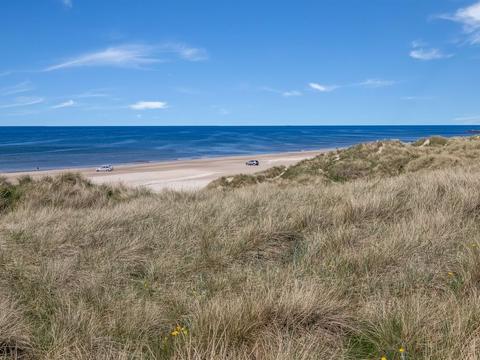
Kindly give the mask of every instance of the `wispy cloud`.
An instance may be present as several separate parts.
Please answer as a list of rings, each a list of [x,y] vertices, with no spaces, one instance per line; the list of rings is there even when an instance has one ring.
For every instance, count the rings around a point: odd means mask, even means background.
[[[0,77],[6,76],[11,74],[11,71],[2,71],[4,72],[0,72]]]
[[[273,88],[269,87],[261,87],[260,90],[273,93],[278,94],[284,97],[296,97],[304,95],[301,92],[297,90],[288,90],[286,91]]]
[[[473,4],[469,6],[462,8],[458,9],[454,14],[446,14],[438,16],[440,18],[457,22],[463,25],[463,30],[468,36],[468,42],[472,44],[480,44],[480,1],[478,1]]]
[[[338,86],[333,85],[324,85],[317,83],[311,82],[313,83],[309,83],[309,87],[314,90],[320,92],[330,92],[338,88]]]
[[[68,68],[91,66],[106,66],[129,67],[140,67],[158,62],[159,60],[152,57],[152,51],[151,47],[143,45],[124,45],[126,46],[112,47],[100,51],[84,54],[61,63],[46,68],[45,71],[51,71]]]
[[[228,109],[222,106],[214,105],[212,105],[212,108],[219,114],[223,116],[230,115],[231,113],[232,112]]]
[[[391,86],[396,84],[397,82],[392,80],[388,80],[375,78],[370,78],[372,79],[367,79],[363,81],[354,83],[339,85],[324,85],[317,83],[308,83],[309,87],[314,90],[320,92],[330,92],[342,88],[360,87],[365,88],[379,88]]]
[[[25,81],[9,87],[0,88],[0,96],[6,96],[13,95],[30,91],[32,91],[34,88],[33,84],[29,81]]]
[[[129,106],[130,109],[135,110],[150,110],[161,109],[165,109],[169,106],[167,102],[159,101],[140,101],[136,103]]]
[[[191,47],[181,43],[169,43],[160,45],[132,44],[110,47],[99,51],[83,54],[60,63],[51,66],[44,69],[45,72],[69,68],[93,66],[109,66],[129,68],[142,68],[146,66],[171,60],[170,56],[172,55],[178,58],[189,61],[197,61],[206,60],[208,57],[206,50],[198,48]]]
[[[349,85],[351,86],[355,86],[371,88],[378,88],[392,86],[396,84],[397,82],[392,80],[378,79],[367,79],[367,80],[354,84]]]
[[[409,54],[410,57],[414,59],[419,60],[425,61],[442,59],[449,58],[453,56],[452,54],[447,54],[443,53],[440,49],[428,47],[428,45],[422,41],[417,40],[412,42],[412,48]]]
[[[404,96],[400,98],[403,100],[411,101],[424,100],[430,100],[434,98],[431,96]]]
[[[51,106],[51,109],[57,109],[71,107],[77,104],[76,103],[76,102],[72,100],[68,100],[68,101],[63,102],[53,106]]]
[[[92,90],[77,94],[70,96],[73,98],[81,99],[84,98],[101,98],[110,97],[110,94],[107,93],[106,89],[95,89],[97,90]]]
[[[453,120],[459,122],[466,123],[464,124],[480,123],[480,115],[471,115],[469,116],[462,116],[454,118]]]
[[[73,6],[73,0],[61,0],[63,5],[67,8],[72,8]]]
[[[160,53],[170,53],[174,54],[178,56],[182,59],[190,61],[202,61],[208,59],[208,54],[206,50],[201,48],[197,48],[189,46],[183,43],[166,43],[157,47]]]
[[[294,90],[290,90],[292,91],[284,91],[282,94],[282,96],[287,97],[295,97],[302,96],[302,93],[300,91]]]
[[[14,108],[21,107],[30,106],[42,103],[44,102],[44,98],[40,97],[17,97],[13,103],[4,104],[0,104],[0,109]]]
[[[192,95],[196,95],[205,94],[205,91],[196,88],[185,86],[176,86],[178,87],[174,87],[173,90],[179,93],[183,94]]]

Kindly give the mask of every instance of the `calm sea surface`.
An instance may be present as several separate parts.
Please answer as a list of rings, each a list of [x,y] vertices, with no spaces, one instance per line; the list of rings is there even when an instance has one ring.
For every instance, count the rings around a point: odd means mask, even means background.
[[[475,130],[480,131],[480,126],[470,126],[286,126],[264,127],[0,127],[0,172],[30,170],[37,168],[43,169],[94,166],[106,163],[119,164],[236,155],[268,153],[342,147],[362,142],[389,139],[399,139],[405,141],[412,141],[419,138],[433,135],[452,136],[464,136],[473,135],[468,131]]]

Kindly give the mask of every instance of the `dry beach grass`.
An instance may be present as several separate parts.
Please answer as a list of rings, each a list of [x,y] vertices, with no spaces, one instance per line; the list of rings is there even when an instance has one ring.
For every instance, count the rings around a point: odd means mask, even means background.
[[[240,186],[236,180],[223,180],[202,191],[149,193],[143,190],[93,185],[75,174],[37,180],[26,178],[14,185],[4,182],[0,187],[0,357],[36,359],[378,359],[478,359],[480,352],[480,178],[477,166],[480,150],[480,139],[472,138],[407,145],[396,143],[373,144],[328,154],[275,173],[250,186]]]

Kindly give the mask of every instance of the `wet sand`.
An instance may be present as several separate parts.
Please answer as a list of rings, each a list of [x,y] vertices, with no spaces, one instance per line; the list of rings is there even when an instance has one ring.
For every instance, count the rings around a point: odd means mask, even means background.
[[[130,186],[144,186],[155,191],[160,191],[164,189],[187,190],[195,190],[204,187],[213,180],[223,176],[229,176],[242,173],[249,174],[264,170],[271,167],[281,165],[288,166],[307,158],[311,158],[330,149],[323,150],[242,156],[221,157],[190,160],[182,160],[141,164],[132,164],[115,166],[114,171],[109,173],[96,172],[94,168],[82,168],[11,173],[0,174],[13,181],[20,176],[29,175],[35,178],[50,175],[54,175],[66,172],[75,172],[80,173],[95,183],[108,183],[112,184],[121,183]],[[246,166],[245,162],[252,159],[259,160],[260,166]]]

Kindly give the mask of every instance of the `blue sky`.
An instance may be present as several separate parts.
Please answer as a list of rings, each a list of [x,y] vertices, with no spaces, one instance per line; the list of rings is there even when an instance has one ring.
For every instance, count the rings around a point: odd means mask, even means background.
[[[0,125],[221,125],[450,124],[480,124],[480,1],[474,0],[294,0],[204,0],[1,0],[0,9]]]

